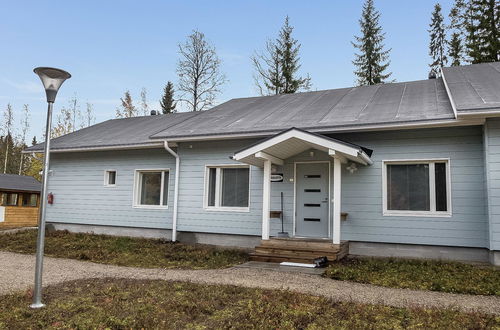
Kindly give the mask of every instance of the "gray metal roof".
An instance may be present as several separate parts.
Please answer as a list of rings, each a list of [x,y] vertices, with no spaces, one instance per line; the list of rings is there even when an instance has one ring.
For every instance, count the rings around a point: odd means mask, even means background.
[[[30,176],[24,176],[13,174],[0,174],[0,190],[24,191],[35,192],[41,192],[41,183],[34,178]]]
[[[445,79],[449,88],[457,110],[457,112],[464,111],[476,111],[500,110],[500,62],[494,62],[492,63],[486,63],[463,66],[458,66],[443,68]]]
[[[110,120],[52,140],[52,149],[61,151],[75,149],[133,146],[139,147],[156,143],[160,143],[159,139],[203,138],[208,136],[233,135],[271,135],[293,127],[320,133],[330,133],[341,130],[392,125],[406,125],[454,120],[455,116],[443,78],[417,81],[385,84],[282,95],[233,99],[206,111]],[[445,79],[458,113],[465,110],[485,110],[500,109],[500,63],[484,63],[443,69]],[[28,152],[42,150],[43,143],[27,149]]]
[[[386,84],[271,96],[234,99],[215,107],[179,124],[152,135],[151,138],[164,138],[173,139],[183,137],[264,132],[277,132],[294,127],[307,130],[312,129],[317,132],[333,130],[338,127],[425,121],[433,120],[454,119],[454,114],[443,83],[442,78],[418,81]]]
[[[114,147],[150,144],[156,142],[151,140],[149,136],[154,133],[180,123],[185,120],[194,116],[198,113],[189,112],[163,115],[134,117],[132,118],[109,120],[51,140],[51,150],[56,150],[103,147]],[[26,149],[27,152],[43,150],[44,142]]]

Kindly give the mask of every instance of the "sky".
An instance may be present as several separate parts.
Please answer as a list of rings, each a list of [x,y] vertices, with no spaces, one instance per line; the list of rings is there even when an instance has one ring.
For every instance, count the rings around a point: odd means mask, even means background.
[[[31,115],[30,141],[34,134],[40,140],[46,116],[45,95],[39,78],[31,71],[38,66],[51,66],[65,69],[73,75],[60,89],[55,105],[56,115],[75,93],[83,111],[86,101],[93,104],[97,122],[114,118],[116,109],[125,91],[129,89],[134,100],[138,102],[141,89],[146,87],[150,108],[158,109],[163,88],[167,81],[177,82],[176,67],[178,59],[178,45],[195,29],[201,30],[215,47],[222,62],[222,69],[228,80],[217,100],[220,103],[234,98],[258,95],[252,76],[253,70],[250,58],[254,52],[263,49],[267,39],[276,37],[287,14],[294,29],[294,36],[301,44],[301,74],[310,74],[314,90],[332,89],[353,86],[356,81],[352,62],[355,50],[350,42],[359,34],[359,20],[363,0],[297,1],[293,0],[253,1],[165,1],[156,0],[116,1],[64,1],[58,0],[44,1],[2,0],[0,5],[2,16],[0,23],[0,107],[1,112],[10,102],[14,109],[15,122],[18,128],[23,104],[29,104]],[[380,23],[386,35],[385,46],[392,49],[390,54],[392,78],[397,81],[426,80],[429,69],[428,42],[428,28],[435,0],[375,0],[375,5],[381,14]],[[448,14],[452,1],[441,1],[444,16]]]

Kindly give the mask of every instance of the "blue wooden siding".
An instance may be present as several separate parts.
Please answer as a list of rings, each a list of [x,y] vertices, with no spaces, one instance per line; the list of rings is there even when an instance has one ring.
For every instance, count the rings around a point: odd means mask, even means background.
[[[488,196],[489,218],[489,244],[491,250],[500,250],[500,119],[488,119],[485,125],[485,158],[487,163],[486,170],[486,176],[488,180],[487,191]]]
[[[47,219],[52,222],[75,223],[81,223],[97,225],[123,226],[170,229],[172,221],[173,192],[175,169],[175,160],[163,149],[144,149],[146,150],[69,153],[55,153],[51,155],[51,168],[52,172],[49,178],[48,190],[54,194],[54,204],[47,207]],[[170,168],[170,172],[168,209],[149,209],[132,207],[133,201],[134,173],[136,169],[155,169],[157,168]],[[117,171],[115,187],[104,187],[104,171],[109,169]]]
[[[342,224],[342,239],[357,241],[363,241],[481,247],[488,247],[488,221],[486,211],[482,132],[481,126],[433,129],[355,134],[345,134],[337,137],[375,150],[371,159],[375,162],[372,166],[358,166],[359,170],[352,175],[344,169],[342,173],[342,211],[348,213],[348,220]],[[450,158],[451,182],[452,217],[399,217],[382,215],[382,161],[400,159],[430,159],[433,158]]]
[[[342,139],[374,149],[372,166],[358,166],[358,171],[352,174],[344,169],[342,173],[342,211],[349,213],[348,220],[342,223],[342,239],[357,241],[407,243],[458,246],[489,247],[483,153],[482,126],[336,135]],[[56,196],[56,204],[48,208],[49,221],[157,228],[171,228],[171,218],[173,197],[174,159],[164,150],[152,150],[62,154],[54,155],[52,165],[54,175],[50,177],[50,189]],[[183,231],[251,235],[261,236],[262,182],[262,169],[251,166],[250,171],[250,212],[207,211],[203,208],[205,165],[238,164],[229,158],[235,152],[255,142],[249,139],[230,141],[213,141],[182,143],[178,149],[181,160],[178,219],[178,230]],[[451,174],[452,217],[398,217],[382,215],[382,160],[401,159],[424,159],[429,158],[450,158]],[[167,167],[171,169],[169,210],[132,209],[133,183],[134,168]],[[280,210],[279,194],[284,191],[285,230],[292,233],[293,209],[293,170],[295,161],[328,160],[328,155],[315,150],[312,158],[308,151],[287,160],[282,168],[276,167],[277,172],[284,173],[284,183],[272,183],[272,210]],[[117,188],[107,188],[103,186],[103,172],[107,169],[117,169]],[[280,219],[271,219],[271,236],[281,230]],[[492,193],[500,196],[500,169],[491,176],[498,176],[499,188]],[[490,157],[500,162],[500,142],[499,153]],[[500,198],[497,207],[500,220]]]

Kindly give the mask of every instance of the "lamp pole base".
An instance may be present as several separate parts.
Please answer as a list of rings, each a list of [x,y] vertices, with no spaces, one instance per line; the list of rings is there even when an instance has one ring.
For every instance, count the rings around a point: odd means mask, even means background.
[[[29,307],[33,309],[37,309],[45,307],[46,305],[42,303],[33,303],[35,304],[31,304]]]

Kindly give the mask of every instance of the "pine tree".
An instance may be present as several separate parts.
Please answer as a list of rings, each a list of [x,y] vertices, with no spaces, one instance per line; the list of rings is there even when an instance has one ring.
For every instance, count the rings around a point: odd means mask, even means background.
[[[296,75],[301,66],[299,63],[300,58],[299,55],[300,45],[297,40],[292,37],[293,28],[289,23],[289,17],[287,16],[279,34],[279,38],[277,40],[277,44],[278,53],[281,59],[281,69],[283,82],[282,84],[283,88],[282,93],[294,93],[301,89],[308,90],[310,87],[310,77],[300,77]]]
[[[165,114],[172,113],[176,112],[176,103],[174,100],[174,87],[172,82],[168,81],[165,87],[164,87],[162,99],[160,101],[160,105],[162,109],[162,113]]]
[[[446,36],[444,23],[444,19],[441,13],[441,7],[439,3],[434,6],[434,10],[432,13],[432,17],[430,25],[430,29],[428,31],[430,35],[429,51],[432,61],[429,65],[434,72],[438,75],[440,75],[440,69],[446,64],[447,60],[445,48],[446,42]]]
[[[462,41],[460,37],[460,34],[456,32],[453,32],[450,40],[448,43],[448,55],[451,61],[451,65],[454,66],[458,66],[461,64],[462,60],[462,51],[463,53]]]
[[[124,97],[120,99],[121,103],[120,107],[116,109],[116,117],[119,118],[128,118],[137,116],[137,110],[133,102],[130,92],[128,90],[124,93]]]
[[[473,17],[477,23],[475,29],[477,45],[473,48],[473,63],[491,62],[500,61],[500,2],[497,0],[472,0]]]
[[[360,51],[360,54],[355,54],[355,59],[352,63],[358,68],[354,72],[358,78],[358,85],[372,85],[385,82],[393,73],[386,71],[390,64],[389,55],[391,49],[385,50],[383,43],[385,36],[379,23],[380,13],[375,9],[373,0],[366,0],[363,6],[362,15],[359,21],[361,29],[361,36],[355,36],[356,41],[351,44]]]
[[[289,17],[287,16],[276,40],[269,40],[266,44],[266,49],[264,53],[253,55],[252,60],[256,72],[253,76],[258,89],[261,94],[271,94],[294,93],[300,90],[309,90],[311,85],[311,79],[308,74],[304,77],[298,76],[298,72],[301,66],[299,53],[301,45],[292,35],[294,29],[289,23]]]

